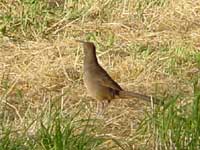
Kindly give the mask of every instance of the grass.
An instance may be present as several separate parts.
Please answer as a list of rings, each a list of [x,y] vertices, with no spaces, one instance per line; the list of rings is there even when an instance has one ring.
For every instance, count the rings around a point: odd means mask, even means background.
[[[200,98],[199,87],[197,87],[197,83],[194,83],[194,97],[192,103],[188,104],[184,104],[177,106],[177,101],[180,99],[177,96],[169,99],[171,100],[161,109],[156,109],[153,113],[153,115],[149,114],[146,116],[148,116],[141,125],[142,125],[142,131],[138,130],[141,133],[148,130],[152,132],[150,138],[153,138],[154,144],[157,147],[161,149],[199,149],[200,140],[199,139],[200,135],[199,126],[200,121],[199,120],[200,116],[199,115],[199,102]],[[151,127],[151,129],[148,128]]]
[[[0,124],[0,149],[101,149],[181,149],[199,149],[199,67],[200,63],[199,46],[199,22],[200,18],[199,9],[200,5],[199,1],[185,0],[178,1],[164,0],[129,0],[125,1],[105,0],[101,1],[93,0],[18,0],[9,1],[1,0],[0,5]],[[151,107],[151,104],[136,100],[117,100],[112,102],[102,118],[96,118],[96,102],[88,97],[82,80],[82,65],[83,59],[82,47],[73,39],[89,40],[94,42],[97,47],[97,52],[100,62],[113,78],[125,89],[131,90],[158,97],[165,100],[166,105]]]
[[[29,125],[29,128],[24,129],[22,132],[18,131],[12,131],[12,125],[6,126],[3,123],[1,126],[1,140],[0,149],[10,149],[8,150],[17,149],[43,149],[47,150],[52,149],[57,149],[61,150],[64,149],[73,150],[96,149],[103,143],[107,141],[101,137],[95,137],[95,129],[94,120],[88,118],[88,119],[75,120],[76,116],[61,115],[59,111],[56,111],[47,115],[49,120],[43,120],[48,118],[40,115],[38,122],[33,122],[39,124],[33,136],[29,130],[33,123]],[[74,115],[78,115],[79,112]]]

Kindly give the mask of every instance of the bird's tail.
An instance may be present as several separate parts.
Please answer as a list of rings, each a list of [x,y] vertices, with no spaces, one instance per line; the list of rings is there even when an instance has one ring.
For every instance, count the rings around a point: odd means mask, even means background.
[[[149,102],[153,101],[154,104],[160,104],[161,101],[157,99],[150,96],[142,95],[144,94],[137,93],[130,91],[119,91],[119,98],[127,99],[125,98],[129,99],[130,98],[135,98],[142,99],[146,101],[150,101]]]

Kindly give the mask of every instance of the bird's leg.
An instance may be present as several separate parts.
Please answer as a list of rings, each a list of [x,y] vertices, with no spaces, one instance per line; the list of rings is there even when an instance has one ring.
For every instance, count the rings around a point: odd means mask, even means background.
[[[97,101],[97,105],[96,109],[97,107],[97,111],[96,114],[99,115],[100,114],[100,110],[102,103],[99,101]]]
[[[103,113],[105,111],[109,104],[109,101],[108,102],[107,100],[102,102],[103,104],[103,108],[102,106]]]
[[[109,101],[102,100],[104,101],[98,101],[97,104],[97,115],[103,115],[107,107],[108,107]]]

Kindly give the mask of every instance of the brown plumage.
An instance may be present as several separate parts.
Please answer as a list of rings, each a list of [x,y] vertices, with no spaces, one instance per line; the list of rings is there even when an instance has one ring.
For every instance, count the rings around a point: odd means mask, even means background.
[[[109,103],[112,100],[118,98],[135,98],[142,99],[147,101],[151,101],[152,97],[133,92],[123,90],[118,83],[113,80],[109,75],[99,64],[96,55],[96,50],[95,45],[91,42],[86,42],[78,40],[76,41],[83,43],[84,55],[84,65],[83,67],[84,73],[83,75],[84,83],[87,89],[87,91],[92,98],[97,100],[101,102],[104,108],[105,106],[105,102]]]

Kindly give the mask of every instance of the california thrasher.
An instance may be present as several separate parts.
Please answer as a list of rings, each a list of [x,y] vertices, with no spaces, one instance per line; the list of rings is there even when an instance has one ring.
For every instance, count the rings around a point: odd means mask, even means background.
[[[87,42],[79,40],[75,40],[82,43],[83,43],[84,53],[84,64],[83,68],[84,72],[83,77],[85,86],[86,86],[88,94],[94,99],[95,99],[101,102],[102,109],[104,108],[106,103],[108,104],[112,100],[118,98],[135,98],[142,99],[148,101],[154,100],[152,97],[137,93],[130,91],[126,91],[121,88],[119,84],[112,79],[106,71],[102,68],[98,62],[96,55],[96,49],[95,45],[91,42]]]

